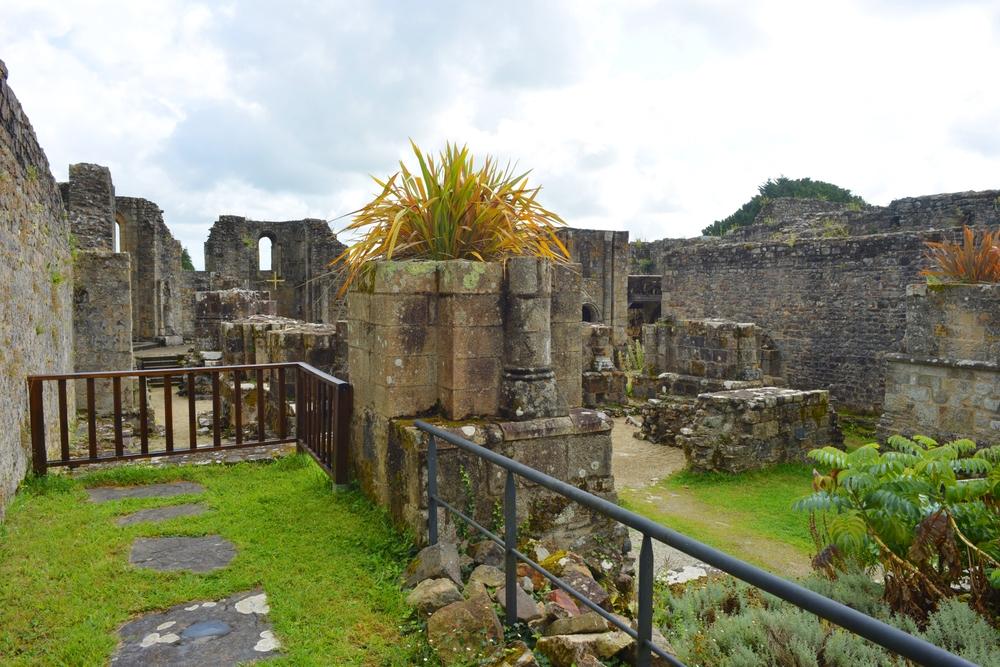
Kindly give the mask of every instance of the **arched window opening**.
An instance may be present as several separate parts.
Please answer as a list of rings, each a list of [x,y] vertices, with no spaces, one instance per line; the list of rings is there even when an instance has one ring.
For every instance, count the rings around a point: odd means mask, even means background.
[[[123,233],[122,224],[120,220],[116,220],[113,226],[113,251],[116,253],[122,252],[122,244]]]
[[[268,236],[263,236],[259,239],[258,246],[258,271],[272,271],[272,241]]]
[[[600,315],[595,305],[587,303],[584,303],[582,309],[582,321],[592,323],[597,323],[601,321]]]

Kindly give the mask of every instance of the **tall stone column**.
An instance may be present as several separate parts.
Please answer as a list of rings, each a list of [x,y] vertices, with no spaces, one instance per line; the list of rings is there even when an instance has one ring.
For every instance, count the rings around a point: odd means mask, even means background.
[[[501,415],[509,419],[523,421],[538,418],[568,415],[566,403],[559,395],[552,363],[551,311],[552,291],[552,272],[550,262],[531,257],[517,257],[507,260],[506,267],[504,318],[504,363],[501,393]]]

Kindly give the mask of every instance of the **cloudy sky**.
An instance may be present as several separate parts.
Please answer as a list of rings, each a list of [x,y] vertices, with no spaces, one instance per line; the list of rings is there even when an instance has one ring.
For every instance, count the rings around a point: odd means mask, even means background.
[[[358,207],[374,192],[368,174],[391,174],[412,138],[427,150],[453,140],[532,169],[544,203],[574,226],[629,230],[634,238],[688,237],[745,202],[768,176],[813,177],[847,187],[878,205],[903,196],[1000,187],[1000,2],[905,0],[814,2],[597,1],[475,2],[329,0],[264,2],[5,0],[0,24],[0,55],[10,70],[9,81],[33,123],[57,179],[65,180],[69,162],[95,162],[110,166],[118,193],[157,201],[174,233],[188,248],[199,268],[209,227],[220,213],[269,219],[334,218]]]

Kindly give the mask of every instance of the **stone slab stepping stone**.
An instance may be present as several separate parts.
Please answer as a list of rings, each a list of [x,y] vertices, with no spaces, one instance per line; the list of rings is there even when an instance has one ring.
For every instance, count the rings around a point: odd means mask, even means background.
[[[165,611],[146,615],[124,625],[119,631],[120,644],[110,664],[120,667],[168,665],[186,667],[244,664],[277,656],[280,646],[266,617],[269,610],[266,593],[259,590],[238,593],[222,600],[194,602],[178,605]]]
[[[185,570],[200,573],[208,572],[225,567],[236,555],[235,545],[218,535],[210,535],[202,537],[173,537],[139,538],[134,541],[130,556],[130,562],[140,567],[161,571]]]
[[[117,522],[118,526],[125,526],[145,522],[159,522],[178,517],[199,515],[207,511],[207,507],[199,503],[191,503],[170,506],[159,508],[153,508],[139,511],[119,518]]]
[[[206,490],[202,485],[190,482],[171,482],[173,483],[154,484],[123,487],[94,487],[86,490],[92,502],[102,502],[130,498],[141,498],[168,497],[186,494],[202,493]]]

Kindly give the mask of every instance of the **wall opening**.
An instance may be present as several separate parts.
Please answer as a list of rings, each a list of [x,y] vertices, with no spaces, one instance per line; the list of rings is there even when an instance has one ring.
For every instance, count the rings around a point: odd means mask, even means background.
[[[116,253],[122,252],[123,240],[123,226],[120,219],[116,219],[113,225],[113,251]]]
[[[601,317],[596,305],[589,303],[585,303],[582,307],[582,321],[586,322],[595,323],[601,322]]]
[[[258,271],[272,271],[272,256],[273,242],[271,238],[267,236],[262,236],[258,242]]]

